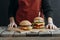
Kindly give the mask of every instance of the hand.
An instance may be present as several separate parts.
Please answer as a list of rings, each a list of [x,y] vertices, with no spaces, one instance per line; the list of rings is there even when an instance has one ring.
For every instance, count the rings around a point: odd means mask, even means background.
[[[13,17],[11,17],[10,20],[10,24],[7,26],[12,28],[14,27],[17,27],[17,24],[15,22]]]
[[[12,28],[14,27],[17,28],[17,24],[14,22],[15,23],[11,23],[7,26],[9,27],[13,27]]]
[[[53,20],[50,16],[48,19],[48,25],[45,27],[48,29],[58,29],[56,25],[53,24]]]

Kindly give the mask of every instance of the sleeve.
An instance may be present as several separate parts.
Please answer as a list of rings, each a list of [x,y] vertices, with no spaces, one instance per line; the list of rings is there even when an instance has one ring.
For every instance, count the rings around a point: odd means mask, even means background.
[[[48,21],[48,17],[52,17],[53,19],[53,13],[54,15],[53,10],[51,4],[51,0],[42,0],[42,5],[43,13],[45,18],[45,22],[47,25]]]
[[[53,10],[51,5],[51,1],[49,0],[42,0],[42,7],[44,15],[46,18],[49,17],[53,17]]]
[[[16,13],[18,6],[17,0],[10,0],[10,2],[8,10],[8,18],[11,17],[15,17],[16,15]]]

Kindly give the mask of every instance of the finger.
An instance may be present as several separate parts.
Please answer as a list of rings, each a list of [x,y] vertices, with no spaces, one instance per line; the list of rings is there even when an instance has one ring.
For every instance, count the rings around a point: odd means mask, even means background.
[[[50,25],[46,25],[47,30],[49,26]]]
[[[8,27],[11,27],[11,24],[9,24]]]
[[[17,25],[15,24],[16,29],[17,27]]]
[[[11,28],[12,27],[15,25],[11,24]]]
[[[49,25],[50,29],[52,29],[53,25]]]
[[[58,29],[57,26],[54,25],[54,29]]]
[[[55,29],[55,26],[53,24],[52,27],[53,25],[52,29]]]

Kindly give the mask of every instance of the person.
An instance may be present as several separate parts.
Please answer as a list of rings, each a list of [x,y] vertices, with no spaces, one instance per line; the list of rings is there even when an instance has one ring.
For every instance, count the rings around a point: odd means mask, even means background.
[[[8,12],[8,15],[10,19],[10,23],[9,26],[13,26],[13,25],[16,25],[16,23],[19,24],[22,20],[29,20],[30,22],[33,22],[34,18],[38,16],[39,10],[41,12],[41,15],[40,16],[43,17],[43,18],[46,17],[46,18],[53,19],[51,18],[51,13],[50,14],[46,13],[46,9],[47,9],[48,12],[50,9],[49,9],[49,6],[47,7],[47,4],[45,4],[45,0],[10,0],[9,12]],[[51,29],[53,27],[53,28],[58,28],[53,24],[53,21],[51,20],[50,21],[48,20],[48,24],[50,26]],[[15,20],[16,20],[16,23],[15,23]],[[45,9],[45,8],[47,8]],[[45,14],[43,15],[43,14]]]
[[[58,27],[60,26],[60,18],[59,20],[60,14],[59,16],[60,12],[59,9],[60,11],[60,0],[42,0],[42,4],[43,12],[46,18],[45,18],[47,21],[48,17],[51,17],[53,20],[54,24]],[[51,23],[50,23],[51,25],[53,24]]]

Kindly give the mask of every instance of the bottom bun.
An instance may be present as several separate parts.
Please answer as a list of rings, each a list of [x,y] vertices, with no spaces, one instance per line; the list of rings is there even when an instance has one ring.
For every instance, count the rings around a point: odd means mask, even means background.
[[[35,29],[43,29],[45,27],[43,26],[34,26]]]
[[[22,27],[19,29],[26,30],[32,30],[32,27]]]

